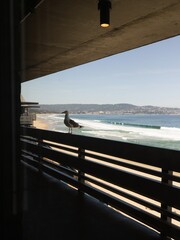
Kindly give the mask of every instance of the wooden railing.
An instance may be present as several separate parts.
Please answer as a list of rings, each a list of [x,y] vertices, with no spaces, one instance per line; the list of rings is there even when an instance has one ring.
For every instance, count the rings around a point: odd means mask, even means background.
[[[169,238],[176,239],[180,239],[180,151],[171,150],[120,142],[63,133],[31,128],[21,127],[22,161],[27,163],[39,169],[40,172],[44,172],[64,181],[76,188],[82,194],[88,194],[93,196],[109,206],[114,208],[119,211],[155,230],[159,232],[163,239]]]

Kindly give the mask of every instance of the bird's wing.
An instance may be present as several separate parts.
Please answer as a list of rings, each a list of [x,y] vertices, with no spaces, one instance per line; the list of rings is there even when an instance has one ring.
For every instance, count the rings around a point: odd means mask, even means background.
[[[64,122],[64,124],[68,127],[72,127],[69,121],[70,120],[65,119]]]
[[[69,119],[69,122],[72,127],[79,127],[79,124],[73,120],[71,119]]]

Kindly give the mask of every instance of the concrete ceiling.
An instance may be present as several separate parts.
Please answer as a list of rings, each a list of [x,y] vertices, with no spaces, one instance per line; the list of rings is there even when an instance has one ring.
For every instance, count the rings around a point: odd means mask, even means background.
[[[37,5],[32,13],[22,20],[21,25],[22,33],[22,37],[24,45],[22,47],[24,60],[22,64],[21,75],[22,82],[76,66],[119,53],[155,42],[175,36],[180,35],[180,0],[111,0],[112,5],[112,9],[110,14],[111,18],[111,27],[104,29],[99,26],[99,12],[97,8],[98,0],[44,0]]]

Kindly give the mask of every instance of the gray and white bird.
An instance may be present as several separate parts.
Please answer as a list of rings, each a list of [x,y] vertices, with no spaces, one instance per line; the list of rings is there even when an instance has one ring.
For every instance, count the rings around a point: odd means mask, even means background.
[[[65,114],[64,123],[69,129],[69,133],[72,133],[72,128],[80,128],[84,127],[78,124],[78,123],[73,120],[69,118],[69,113],[67,110],[63,112],[61,112]]]

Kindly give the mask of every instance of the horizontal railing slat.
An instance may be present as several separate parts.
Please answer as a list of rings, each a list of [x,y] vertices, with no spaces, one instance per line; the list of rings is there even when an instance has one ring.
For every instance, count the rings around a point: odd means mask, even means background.
[[[138,220],[143,222],[146,224],[151,224],[151,226],[160,231],[162,229],[162,225],[164,229],[164,233],[168,234],[170,231],[172,236],[176,237],[179,233],[179,229],[177,227],[173,227],[169,224],[167,222],[163,222],[158,218],[147,213],[123,201],[111,196],[108,194],[94,188],[88,185],[83,184],[79,183],[78,182],[77,180],[63,173],[56,170],[45,165],[42,165],[42,170],[43,172],[62,180],[68,183],[77,188],[80,186],[81,190],[95,197],[103,202],[110,204],[115,207],[121,211],[128,213],[133,217],[134,217]]]
[[[166,202],[167,204],[176,208],[180,208],[180,189],[175,187],[170,186],[154,180],[146,178],[146,177],[131,173],[118,169],[88,160],[85,161],[74,156],[68,155],[62,152],[57,151],[47,148],[41,148],[40,154],[44,157],[46,157],[65,165],[71,166],[82,171],[92,175],[98,178],[100,178],[109,182],[128,189],[137,193],[139,193],[147,197],[152,198],[163,203]],[[30,144],[31,143],[26,143],[26,149],[27,149],[38,154],[39,150],[39,146]]]
[[[180,156],[180,151],[177,151],[168,149],[164,149],[128,143],[109,140],[103,139],[99,139],[91,137],[87,137],[71,134],[49,131],[40,129],[30,128],[22,127],[20,132],[26,136],[26,133],[30,136],[40,139],[44,139],[49,141],[53,141],[59,143],[66,144],[71,146],[78,147],[88,150],[95,151],[101,153],[123,158],[129,160],[135,161],[141,163],[147,164],[153,166],[159,167],[170,170],[180,171],[180,166],[179,162]]]

